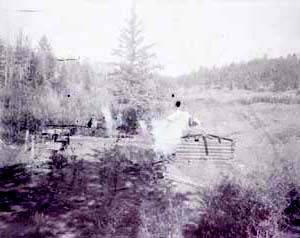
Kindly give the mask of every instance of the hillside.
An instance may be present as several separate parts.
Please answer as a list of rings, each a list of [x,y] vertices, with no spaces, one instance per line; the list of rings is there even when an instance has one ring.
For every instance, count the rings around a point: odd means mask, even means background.
[[[201,67],[196,71],[190,74],[178,77],[178,82],[184,82],[191,87],[194,83],[200,85],[204,88],[216,88],[239,89],[262,91],[266,90],[275,91],[282,91],[294,89],[299,89],[300,73],[300,58],[295,54],[284,57],[270,59],[264,58],[254,59],[248,62],[240,63],[233,63],[227,66],[209,68]]]

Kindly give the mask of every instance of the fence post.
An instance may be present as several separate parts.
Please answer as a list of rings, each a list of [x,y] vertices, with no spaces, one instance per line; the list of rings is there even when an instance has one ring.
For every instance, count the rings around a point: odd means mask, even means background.
[[[29,130],[27,129],[25,133],[25,145],[24,150],[27,151],[28,150],[28,146],[29,140],[28,142],[29,138]]]
[[[207,140],[205,136],[202,137],[203,139],[205,150],[206,155],[208,156],[208,149]]]
[[[31,158],[33,159],[35,156],[35,136],[33,135],[31,135]]]

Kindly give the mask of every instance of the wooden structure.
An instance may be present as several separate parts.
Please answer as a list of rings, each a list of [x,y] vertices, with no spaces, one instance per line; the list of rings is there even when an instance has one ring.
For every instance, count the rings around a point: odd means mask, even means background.
[[[189,134],[181,138],[181,143],[177,146],[176,150],[175,155],[178,160],[229,160],[233,159],[234,149],[235,144],[233,140],[228,138],[218,136],[209,134]]]
[[[64,150],[70,143],[70,136],[74,134],[74,127],[63,126],[59,125],[50,125],[43,129],[40,135],[43,141],[46,139],[46,140],[50,140],[57,144],[55,146],[54,144],[52,150]]]

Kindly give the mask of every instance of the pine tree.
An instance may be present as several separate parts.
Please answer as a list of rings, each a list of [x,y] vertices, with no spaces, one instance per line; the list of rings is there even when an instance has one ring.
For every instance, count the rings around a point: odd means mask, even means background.
[[[155,89],[154,78],[156,71],[160,66],[153,64],[155,56],[151,51],[153,44],[145,44],[141,23],[139,20],[135,10],[135,6],[133,6],[131,10],[131,15],[124,30],[121,33],[118,47],[113,51],[113,55],[118,59],[115,65],[115,71],[113,74],[116,87],[114,93],[121,108],[125,106],[133,108],[136,110],[139,118],[143,118],[150,109],[151,107],[151,102],[155,96]]]

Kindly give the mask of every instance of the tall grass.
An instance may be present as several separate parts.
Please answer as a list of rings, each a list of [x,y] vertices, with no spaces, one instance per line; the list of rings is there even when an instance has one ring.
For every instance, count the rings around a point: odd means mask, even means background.
[[[248,105],[257,103],[261,103],[280,104],[300,104],[300,98],[298,97],[292,96],[288,96],[284,95],[286,96],[255,96],[247,98],[238,99],[237,101],[241,104],[244,105]]]

